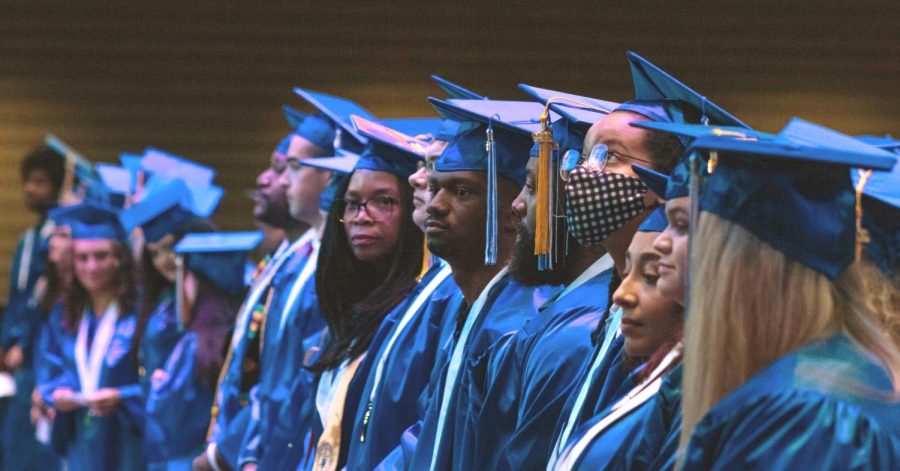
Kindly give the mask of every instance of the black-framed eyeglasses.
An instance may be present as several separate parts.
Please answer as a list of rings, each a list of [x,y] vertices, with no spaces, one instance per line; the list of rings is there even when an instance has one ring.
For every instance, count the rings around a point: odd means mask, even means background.
[[[568,181],[569,174],[579,165],[586,165],[589,170],[596,173],[604,171],[610,160],[615,159],[636,161],[651,167],[655,164],[651,161],[617,152],[609,151],[608,147],[604,144],[600,143],[593,146],[588,155],[578,153],[578,151],[572,150],[567,151],[560,160],[560,166],[559,170],[560,178],[564,181]]]
[[[392,216],[394,208],[400,202],[394,198],[387,196],[380,196],[364,201],[346,199],[338,200],[337,203],[342,206],[340,213],[340,222],[344,223],[358,218],[360,212],[364,207],[369,217],[376,221],[384,221]]]

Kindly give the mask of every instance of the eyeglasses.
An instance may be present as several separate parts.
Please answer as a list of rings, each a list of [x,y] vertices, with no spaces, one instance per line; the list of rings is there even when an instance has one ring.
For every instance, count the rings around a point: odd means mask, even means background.
[[[383,221],[391,217],[394,208],[400,202],[393,198],[385,196],[381,196],[365,201],[360,201],[349,199],[338,200],[338,204],[343,205],[340,222],[344,223],[358,218],[360,212],[364,207],[369,217],[376,221]]]
[[[605,144],[600,143],[594,146],[588,155],[580,154],[574,150],[567,151],[560,160],[559,176],[564,181],[568,181],[569,174],[579,165],[584,165],[593,172],[598,173],[604,171],[610,161],[614,159],[621,160],[630,160],[639,162],[652,167],[654,163],[648,160],[639,158],[622,153],[609,151]]]

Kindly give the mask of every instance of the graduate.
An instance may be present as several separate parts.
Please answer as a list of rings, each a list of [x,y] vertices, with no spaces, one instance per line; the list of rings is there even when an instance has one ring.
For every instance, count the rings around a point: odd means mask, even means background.
[[[362,391],[362,398],[355,412],[346,465],[347,469],[373,469],[400,445],[401,434],[419,419],[419,399],[428,385],[428,381],[441,345],[452,330],[451,325],[456,305],[450,301],[458,300],[459,289],[454,283],[449,265],[437,257],[431,257],[426,248],[424,263],[417,285],[410,294],[400,315],[388,318],[382,323],[376,336],[383,339],[380,349],[369,354],[372,366]],[[435,161],[459,125],[451,121],[431,120],[433,126],[427,136],[435,135],[431,142],[408,136],[378,123],[354,116],[357,129],[374,143],[407,154],[417,161],[418,169],[407,179],[413,190],[413,204],[412,219],[418,229],[424,233],[425,208],[431,198],[427,182]]]
[[[279,182],[279,178],[287,169],[287,153],[293,139],[293,131],[282,140],[272,154],[269,167],[262,171],[256,179],[257,187],[253,212],[254,219],[264,224],[285,230],[286,239],[271,256],[261,262],[250,288],[236,317],[228,354],[219,379],[210,427],[210,434],[205,452],[195,458],[193,465],[196,469],[239,469],[240,454],[252,415],[249,407],[251,390],[259,381],[259,370],[262,330],[275,293],[272,287],[273,279],[292,256],[308,250],[313,238],[306,224],[296,220],[290,216],[284,187]]]
[[[139,202],[124,210],[120,216],[128,233],[140,227],[143,240],[143,247],[139,263],[141,294],[138,312],[138,330],[134,339],[139,348],[139,369],[143,383],[148,390],[152,375],[163,366],[176,344],[184,333],[177,318],[175,296],[176,257],[173,248],[187,232],[210,232],[216,230],[212,223],[200,218],[210,215],[215,205],[210,208],[201,208],[194,204],[194,199],[185,180],[177,179],[157,186],[147,191]]]
[[[297,240],[302,242],[272,280],[272,295],[261,338],[259,384],[250,392],[251,418],[244,436],[238,461],[241,469],[253,469],[257,462],[268,452],[269,436],[279,421],[294,418],[280,416],[279,411],[283,403],[292,399],[289,393],[292,382],[299,377],[308,377],[308,385],[302,390],[311,391],[313,378],[302,369],[308,350],[316,343],[307,339],[318,334],[325,326],[318,307],[314,281],[324,219],[319,212],[320,198],[331,176],[329,171],[301,165],[301,161],[331,156],[334,152],[335,126],[321,113],[307,115],[285,106],[285,114],[293,130],[285,153],[287,169],[281,173],[277,181],[285,193],[290,217],[300,222],[305,229]]]
[[[525,184],[511,206],[517,219],[517,235],[510,263],[510,276],[524,286],[565,285],[578,280],[570,289],[560,290],[539,308],[537,316],[512,335],[508,336],[497,350],[491,353],[483,397],[469,403],[480,404],[481,411],[472,410],[469,414],[469,425],[474,431],[471,466],[480,469],[506,468],[500,456],[504,444],[510,439],[519,417],[526,415],[519,439],[525,452],[515,456],[514,460],[535,461],[523,454],[547,454],[549,437],[566,396],[558,391],[567,389],[567,378],[575,375],[587,354],[579,345],[589,349],[591,334],[605,308],[596,306],[606,301],[605,291],[610,279],[612,261],[602,249],[573,248],[578,244],[566,232],[563,200],[548,186],[537,198],[538,158],[534,147],[527,168]],[[492,116],[499,121],[499,116],[515,132],[527,138],[542,130],[540,119],[545,106],[526,102],[475,102],[453,100],[452,104],[481,116],[486,121]],[[570,109],[566,119],[553,112],[548,113],[547,131],[549,145],[561,151],[575,150],[577,156],[586,129],[617,105],[610,102],[594,111]],[[566,345],[566,353],[526,345],[540,326],[550,322],[561,324],[574,323],[582,327],[571,330],[571,337],[559,340]],[[535,212],[539,197],[554,207],[547,226],[553,234],[554,251],[543,257],[535,255]],[[522,363],[527,351],[533,352],[538,369],[526,369]],[[537,388],[533,389],[524,383],[527,375]],[[541,433],[549,435],[543,439],[538,437]],[[555,172],[548,178],[557,178]]]
[[[857,210],[866,178],[853,188],[848,167],[886,170],[896,165],[896,156],[819,126],[795,118],[773,140],[740,140],[719,136],[698,137],[689,150],[707,156],[714,162],[699,197],[700,215],[692,234],[691,273],[685,344],[683,407],[680,461],[684,469],[774,468],[823,469],[893,469],[900,460],[900,349],[887,333],[883,321],[891,315],[877,312],[868,300],[859,265],[864,238],[859,235],[861,212]]]
[[[320,354],[310,370],[318,374],[316,394],[312,399],[318,419],[314,421],[310,436],[316,445],[314,452],[302,457],[298,467],[318,470],[343,469],[356,411],[362,399],[362,391],[376,355],[368,356],[382,345],[386,329],[379,328],[382,323],[401,315],[422,268],[422,234],[412,221],[412,190],[405,181],[416,169],[416,157],[370,139],[349,177],[336,191],[342,197],[336,200],[325,226],[316,274],[316,287],[321,311],[328,325],[328,332],[322,339]]]
[[[217,377],[224,361],[229,336],[234,323],[234,317],[245,289],[243,274],[246,252],[254,248],[262,237],[259,232],[219,233],[188,233],[172,248],[178,256],[179,273],[176,282],[178,309],[176,313],[178,330],[183,334],[163,364],[151,377],[146,406],[147,420],[145,442],[149,470],[190,470],[193,457],[204,449]]]
[[[595,236],[602,233],[587,223],[578,228],[578,219],[591,221],[597,205],[581,195],[618,185],[632,184],[643,188],[646,195],[653,195],[640,180],[630,165],[640,164],[668,174],[684,149],[683,141],[663,132],[635,127],[639,123],[664,123],[705,122],[748,128],[741,121],[659,68],[634,53],[628,53],[636,99],[622,104],[588,131],[585,141],[584,162],[570,174],[566,190],[570,197],[567,203],[567,217],[575,237],[582,244],[602,244],[610,253],[616,267],[617,277],[608,292],[614,293],[624,269],[625,253],[634,233],[647,213],[646,208],[661,203],[660,194],[646,200],[633,200],[645,209],[640,217],[633,217],[617,231],[605,238]],[[625,339],[621,335],[621,310],[613,305],[600,327],[594,353],[580,375],[579,386],[566,402],[554,433],[555,439],[548,466],[550,470],[559,458],[573,431],[589,419],[601,413],[635,386],[626,381],[633,366],[622,354]],[[598,165],[591,163],[604,161],[619,168],[611,172],[596,173]],[[584,178],[593,174],[601,178]]]
[[[528,321],[549,294],[524,287],[510,279],[506,265],[515,239],[516,219],[511,210],[511,203],[524,182],[526,162],[531,143],[529,138],[508,129],[499,119],[496,124],[482,124],[473,114],[459,113],[439,100],[430,99],[445,118],[464,121],[464,129],[447,147],[435,163],[435,171],[430,180],[433,196],[427,207],[426,234],[430,251],[449,263],[463,299],[455,318],[454,332],[444,345],[431,377],[429,388],[433,393],[418,433],[404,433],[404,445],[412,458],[403,461],[411,469],[466,469],[473,436],[466,432],[472,394],[479,396],[486,368],[486,352],[495,349],[501,337],[515,331]]]
[[[132,340],[136,330],[134,273],[132,258],[124,242],[125,234],[115,211],[91,202],[58,209],[54,217],[64,219],[72,229],[74,264],[74,278],[65,304],[64,325],[71,332],[75,332],[75,342],[65,345],[63,374],[53,381],[49,404],[57,410],[53,431],[54,447],[70,470],[130,470],[143,468],[142,432],[144,407]]]
[[[626,396],[573,432],[555,469],[672,469],[680,424],[680,361],[687,254],[688,217],[686,212],[688,204],[680,205],[687,196],[687,178],[676,179],[684,185],[669,185],[666,175],[633,165],[653,193],[665,195],[668,200],[665,208],[659,207],[643,222],[629,247],[624,278],[612,298],[623,310],[623,354],[632,359],[643,362],[625,382],[637,385]],[[678,166],[675,171],[686,170],[687,166]]]
[[[37,216],[37,223],[22,234],[16,247],[10,274],[9,296],[0,319],[0,359],[3,369],[12,374],[17,389],[14,396],[0,400],[0,453],[2,469],[52,469],[58,465],[52,451],[35,439],[35,429],[29,417],[39,352],[35,347],[49,312],[40,308],[47,288],[47,258],[49,238],[54,229],[54,222],[47,217],[47,212],[56,206],[59,200],[68,193],[65,183],[67,179],[65,156],[49,145],[33,150],[20,163],[20,173],[26,208]]]

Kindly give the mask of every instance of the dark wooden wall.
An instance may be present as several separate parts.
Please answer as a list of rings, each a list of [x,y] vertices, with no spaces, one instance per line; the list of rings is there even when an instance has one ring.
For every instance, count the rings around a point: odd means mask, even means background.
[[[626,100],[632,95],[624,51],[637,51],[756,127],[773,132],[795,115],[851,133],[900,133],[900,66],[899,1],[749,1],[745,2],[629,1],[500,2],[496,1],[267,1],[223,2],[191,1],[119,2],[32,0],[0,3],[0,204],[4,213],[0,230],[0,299],[5,299],[9,261],[16,235],[33,220],[21,206],[18,160],[50,131],[96,161],[115,161],[120,151],[138,151],[151,144],[219,168],[218,182],[229,190],[216,218],[225,229],[251,228],[250,203],[242,190],[250,188],[278,138],[287,131],[278,107],[283,103],[299,104],[290,89],[297,85],[352,97],[382,118],[433,114],[424,97],[440,94],[427,77],[434,72],[495,98],[519,98],[515,85],[522,82],[613,100]]]

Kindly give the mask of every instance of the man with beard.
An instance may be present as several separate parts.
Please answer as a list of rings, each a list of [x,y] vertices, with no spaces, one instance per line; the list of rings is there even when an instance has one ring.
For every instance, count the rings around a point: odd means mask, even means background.
[[[206,452],[194,459],[193,468],[203,470],[238,469],[238,460],[245,434],[251,420],[251,408],[247,407],[251,390],[259,381],[259,367],[261,347],[261,332],[268,310],[277,294],[273,288],[273,280],[291,258],[304,251],[311,241],[309,237],[302,237],[309,228],[308,224],[291,218],[284,187],[278,181],[281,174],[287,171],[287,162],[289,150],[297,135],[293,131],[283,139],[272,154],[269,166],[256,178],[257,188],[253,216],[258,221],[285,231],[286,239],[271,257],[262,264],[238,313],[229,353],[222,371],[213,407],[211,430]]]
[[[517,330],[528,321],[545,298],[539,291],[521,286],[511,279],[505,266],[514,244],[516,219],[511,210],[511,204],[524,179],[531,138],[516,133],[500,121],[480,120],[479,116],[456,106],[456,101],[430,100],[445,118],[466,122],[467,129],[452,141],[438,159],[429,182],[433,196],[427,207],[425,229],[429,249],[452,266],[454,280],[461,290],[463,301],[456,316],[456,325],[435,366],[429,388],[433,391],[408,469],[473,469],[469,461],[474,436],[467,431],[470,402],[479,396],[490,353],[502,337]],[[500,114],[519,114],[523,105],[534,107],[533,103],[504,103],[510,106]],[[467,103],[497,109],[498,103],[484,100],[463,100]],[[496,169],[496,175],[489,176],[488,171]]]
[[[519,220],[517,236],[510,264],[510,273],[514,280],[526,286],[559,285],[565,287],[540,307],[536,316],[525,326],[507,339],[491,360],[480,412],[470,419],[469,425],[474,430],[473,469],[526,469],[536,463],[544,464],[549,453],[553,429],[567,397],[575,385],[578,373],[593,347],[591,336],[607,307],[607,290],[613,275],[613,261],[602,246],[581,245],[570,235],[565,215],[565,193],[540,190],[538,183],[539,161],[537,144],[528,162],[525,184],[511,206]],[[589,110],[563,105],[550,105],[561,117],[552,124],[552,136],[558,152],[548,156],[557,169],[563,155],[580,154],[583,136],[590,126],[615,108],[618,104],[564,94],[583,103],[594,103],[595,109]],[[539,256],[534,252],[538,201],[542,197],[551,210],[549,224],[555,224],[555,234],[549,256],[554,263],[539,267]],[[558,92],[531,88],[543,104],[547,97],[565,95]],[[527,137],[537,130],[533,124],[518,124],[517,129]],[[556,185],[564,188],[566,180],[560,177]],[[549,178],[558,178],[558,172],[550,172]]]
[[[648,191],[630,166],[637,164],[668,175],[684,148],[682,141],[659,131],[636,127],[637,123],[705,123],[747,128],[741,121],[651,63],[633,53],[628,53],[636,99],[623,104],[591,127],[585,138],[585,160],[569,174],[567,186],[567,221],[581,245],[600,244],[611,254],[617,273],[616,281],[608,292],[612,293],[623,276],[625,254],[635,232],[652,207],[661,202],[660,196]],[[626,379],[633,365],[623,353],[624,339],[620,332],[621,309],[612,304],[604,319],[594,348],[580,372],[561,412],[553,434],[547,469],[553,468],[574,429],[602,412],[631,388]],[[588,193],[608,194],[615,190],[618,196],[610,201],[623,200],[622,193],[630,193],[634,204],[626,206],[631,216],[620,215],[619,220],[627,219],[619,229],[610,232],[590,223],[601,219],[582,219],[589,214],[608,214],[607,204],[592,202],[581,196]],[[511,448],[503,454],[511,458],[516,452]],[[645,197],[637,198],[642,191]]]

